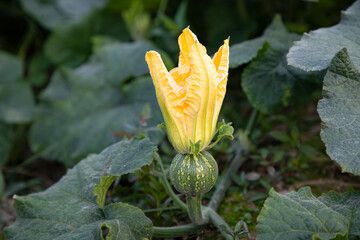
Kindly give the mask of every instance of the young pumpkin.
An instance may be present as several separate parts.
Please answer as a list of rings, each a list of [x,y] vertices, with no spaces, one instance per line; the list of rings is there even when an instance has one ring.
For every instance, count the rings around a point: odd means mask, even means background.
[[[217,178],[218,174],[218,167],[217,163],[210,153],[205,151],[195,154],[182,154],[180,153],[175,156],[170,167],[170,174],[171,180],[176,190],[189,196],[199,196],[210,191],[214,184]]]

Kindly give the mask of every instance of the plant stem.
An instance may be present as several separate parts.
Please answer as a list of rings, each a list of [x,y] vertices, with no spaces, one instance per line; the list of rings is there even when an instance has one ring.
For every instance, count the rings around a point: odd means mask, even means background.
[[[230,185],[231,183],[231,175],[232,173],[237,171],[240,166],[242,165],[245,160],[245,155],[242,150],[243,149],[239,149],[233,159],[230,165],[223,176],[214,193],[208,205],[208,207],[214,210],[217,210],[221,202],[221,201],[224,196],[226,191]]]
[[[207,223],[208,221],[207,217],[204,216],[202,212],[201,195],[199,196],[191,196],[187,195],[186,197],[188,209],[188,214],[190,218],[195,224],[202,225]]]
[[[187,205],[177,197],[177,196],[172,189],[168,181],[160,156],[157,154],[155,154],[155,159],[160,167],[161,171],[161,175],[160,180],[165,189],[165,190],[169,196],[170,196],[174,203],[178,205],[182,210],[187,211],[188,209]]]
[[[182,209],[178,207],[166,207],[168,208],[161,209],[161,212],[167,211],[180,210]],[[154,209],[146,209],[142,211],[145,213],[152,213],[156,212],[155,213],[159,211],[160,210],[156,208]]]
[[[212,223],[216,226],[226,240],[238,240],[238,237],[235,237],[230,234],[234,232],[233,231],[232,228],[216,213],[217,212],[210,208],[207,208],[207,215],[208,215],[211,222]]]
[[[197,234],[196,233],[204,226],[193,224],[186,224],[188,225],[183,225],[172,227],[153,227],[153,232],[154,230],[153,237],[160,237],[164,238],[169,237],[167,238],[181,237],[185,235]]]
[[[236,173],[245,160],[245,155],[247,154],[248,150],[247,143],[241,143],[240,141],[241,147],[237,149],[236,153],[230,165],[227,169],[216,189],[216,190],[211,199],[208,205],[208,207],[216,211],[220,204],[222,199],[224,196],[226,191],[230,185],[231,183],[231,175],[232,173]],[[247,125],[245,129],[245,138],[249,134],[255,122],[256,116],[258,111],[254,109],[248,121]],[[247,140],[242,140],[245,141]]]
[[[255,120],[257,116],[258,112],[256,109],[253,109],[250,117],[246,126],[245,131],[246,134],[249,134],[255,122]]]

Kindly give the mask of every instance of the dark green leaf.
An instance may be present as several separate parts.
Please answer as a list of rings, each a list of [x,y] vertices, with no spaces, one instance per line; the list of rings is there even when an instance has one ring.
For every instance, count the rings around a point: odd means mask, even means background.
[[[10,126],[2,122],[0,122],[0,170],[8,158],[10,153],[11,143],[11,130]]]
[[[152,162],[156,148],[148,139],[124,140],[109,147],[99,154],[93,154],[82,161],[72,169],[57,183],[43,192],[21,197],[16,196],[14,205],[17,211],[17,219],[15,223],[5,230],[5,239],[29,239],[43,240],[54,239],[58,240],[77,239],[101,239],[101,228],[105,226],[110,229],[107,239],[132,239],[137,240],[152,234],[152,223],[143,213],[140,209],[123,203],[115,203],[106,206],[102,209],[96,202],[96,197],[93,193],[94,187],[98,185],[103,177],[112,175],[117,176],[133,172]]]
[[[97,42],[96,51],[91,60],[73,71],[68,69],[63,69],[55,73],[50,84],[42,93],[37,116],[30,132],[30,142],[32,150],[36,152],[42,152],[42,156],[48,159],[57,159],[65,163],[72,164],[90,153],[99,151],[117,141],[120,137],[138,134],[145,134],[154,137],[161,135],[154,126],[161,121],[161,114],[156,99],[154,88],[150,78],[139,78],[123,87],[124,80],[134,75],[138,76],[148,72],[144,57],[146,50],[151,49],[151,44],[144,42],[122,44],[115,42]],[[144,127],[144,120],[141,115],[146,104],[150,104],[152,117],[145,122],[148,127]]]
[[[342,18],[339,24],[328,28],[323,28],[316,30],[304,35],[300,41],[296,42],[289,52],[288,59],[289,64],[306,71],[319,71],[328,68],[331,61],[335,54],[340,50],[345,47],[350,51],[350,59],[352,60],[356,67],[360,68],[360,37],[359,39],[360,31],[360,1],[358,0],[352,6],[342,13]]]
[[[334,192],[330,192],[318,198],[312,195],[310,187],[301,188],[298,192],[293,192],[283,195],[277,193],[272,189],[269,194],[269,198],[266,200],[258,218],[258,224],[256,230],[258,234],[257,239],[262,240],[304,239],[314,239],[329,240],[338,237],[337,239],[358,239],[360,236],[360,192],[350,192],[342,194]]]
[[[21,4],[23,8],[27,13],[33,17],[44,27],[48,29],[52,29],[56,26],[63,24],[79,21],[86,15],[92,11],[96,9],[100,9],[104,7],[108,0],[48,0],[20,0]]]
[[[242,77],[242,86],[249,100],[253,106],[262,112],[265,113],[277,111],[281,106],[287,106],[295,95],[294,92],[298,90],[297,80],[306,79],[301,81],[304,83],[307,80],[312,78],[311,74],[303,72],[287,65],[285,55],[288,49],[280,50],[272,47],[265,43],[263,49],[259,51],[258,55],[244,71]]]
[[[346,49],[344,49],[337,53],[331,63],[328,71],[324,79],[323,95],[323,99],[319,101],[318,108],[319,115],[323,122],[321,133],[321,137],[325,144],[328,155],[334,160],[339,163],[343,171],[355,174],[360,176],[360,134],[359,129],[360,121],[358,117],[360,113],[360,103],[359,99],[360,89],[360,73],[351,61]]]
[[[30,121],[32,119],[34,112],[34,102],[32,93],[31,89],[28,84],[21,81],[22,71],[21,61],[14,56],[4,52],[0,52],[0,119],[8,123],[22,123]]]
[[[283,142],[287,142],[291,141],[290,137],[284,132],[277,131],[274,131],[270,132],[270,135],[277,140]]]
[[[263,46],[266,41],[273,47],[280,50],[288,50],[289,45],[297,38],[297,35],[288,33],[288,32],[282,22],[280,15],[276,15],[271,24],[267,28],[264,33],[263,36],[237,44],[231,46],[230,51],[230,67],[235,68],[241,65],[249,62],[256,57],[257,53]]]
[[[99,35],[105,35],[123,41],[129,40],[129,34],[127,33],[125,25],[120,14],[113,14],[102,12],[93,12],[91,15],[87,16],[80,21],[75,23],[63,24],[55,28],[53,32],[47,40],[45,47],[45,52],[49,59],[56,64],[65,64],[69,66],[76,66],[83,62],[89,55],[91,51],[91,37]]]

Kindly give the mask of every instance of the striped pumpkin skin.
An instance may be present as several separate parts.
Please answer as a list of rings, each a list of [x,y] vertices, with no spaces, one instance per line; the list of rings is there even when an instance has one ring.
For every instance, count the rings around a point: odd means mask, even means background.
[[[210,153],[204,151],[197,154],[177,154],[173,160],[170,169],[170,174],[171,180],[176,190],[187,195],[192,196],[198,196],[205,193],[209,192],[213,186],[217,178],[218,174],[218,167],[217,163]]]

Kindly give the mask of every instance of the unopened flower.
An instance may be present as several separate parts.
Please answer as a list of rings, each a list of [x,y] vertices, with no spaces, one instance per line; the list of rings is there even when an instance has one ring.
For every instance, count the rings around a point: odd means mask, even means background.
[[[193,153],[193,146],[197,144],[199,152],[205,149],[210,143],[214,136],[220,109],[225,95],[229,64],[229,39],[226,39],[218,51],[212,59],[207,55],[205,47],[199,43],[195,34],[192,33],[189,28],[185,28],[179,37],[178,41],[180,49],[179,66],[173,69],[169,72],[166,68],[159,54],[153,50],[146,53],[146,59],[155,88],[158,101],[164,118],[169,139],[176,150],[181,153]]]

